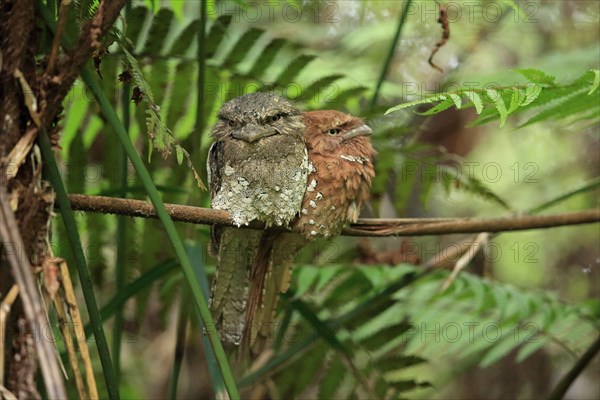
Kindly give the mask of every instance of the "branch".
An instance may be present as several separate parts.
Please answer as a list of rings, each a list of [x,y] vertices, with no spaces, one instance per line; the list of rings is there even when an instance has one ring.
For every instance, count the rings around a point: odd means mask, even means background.
[[[46,74],[50,75],[54,74],[57,60],[59,52],[60,44],[67,20],[68,17],[69,7],[71,4],[71,0],[64,0],[60,3],[60,7],[58,13],[58,20],[54,37],[52,41],[52,45],[49,57],[48,58],[48,64],[46,70]]]
[[[76,44],[72,47],[66,37],[62,37],[62,45],[70,56],[59,60],[55,69],[60,72],[57,76],[45,75],[43,92],[45,92],[46,107],[43,111],[42,119],[46,124],[51,122],[60,109],[63,99],[67,94],[85,63],[89,60],[92,53],[100,47],[102,37],[106,34],[117,18],[121,10],[126,5],[126,0],[104,0],[100,4],[94,16],[82,26],[82,32]],[[38,7],[38,11],[42,14],[47,24],[53,32],[57,29],[52,17],[48,15],[45,7]],[[57,31],[57,36],[61,33]]]
[[[524,216],[497,218],[413,218],[391,219],[362,219],[343,231],[341,235],[352,236],[370,236],[374,237],[393,236],[416,236],[467,233],[511,231],[537,229],[600,222],[600,209],[592,209],[582,211],[551,215],[537,216]],[[92,196],[76,194],[72,194],[68,196],[73,210],[147,218],[157,218],[156,213],[152,205],[146,201],[99,196]],[[185,222],[197,224],[235,226],[226,211],[181,205],[164,204],[173,221]],[[262,229],[263,225],[259,223],[251,223],[247,228]]]

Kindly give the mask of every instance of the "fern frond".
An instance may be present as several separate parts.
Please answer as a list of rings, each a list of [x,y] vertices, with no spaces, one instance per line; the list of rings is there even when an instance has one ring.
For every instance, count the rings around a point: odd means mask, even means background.
[[[516,69],[515,71],[519,73],[523,76],[529,81],[536,84],[543,85],[554,85],[556,78],[553,76],[549,75],[544,72],[540,70],[534,69]]]
[[[560,301],[554,294],[522,289],[467,274],[460,275],[448,291],[439,292],[440,285],[448,277],[446,272],[438,271],[373,303],[373,293],[381,291],[419,269],[400,264],[394,267],[382,266],[370,266],[351,268],[344,266],[329,266],[326,275],[330,283],[323,286],[320,267],[306,266],[296,271],[301,279],[310,282],[304,288],[304,297],[320,305],[320,315],[334,315],[328,320],[334,323],[336,340],[341,340],[357,366],[361,367],[379,397],[398,398],[411,389],[430,387],[430,383],[415,379],[407,379],[406,369],[423,363],[442,354],[464,364],[492,365],[512,351],[517,350],[517,361],[521,362],[538,350],[558,343],[572,353],[583,352],[596,336],[600,302],[570,305]],[[324,337],[315,341],[316,345],[277,374],[278,387],[282,389],[287,397],[297,397],[312,390],[338,398],[352,398],[352,393],[343,392],[342,387],[354,387],[357,393],[365,394],[346,364],[333,352],[330,341]],[[312,378],[302,376],[302,390],[298,385],[298,370],[306,361],[313,372]],[[346,289],[355,287],[350,296],[340,296]],[[362,288],[356,291],[356,282],[363,282]],[[352,310],[364,310],[357,314]],[[367,302],[374,306],[364,307]],[[348,313],[356,315],[349,319]],[[300,321],[299,326],[307,326]]]
[[[172,132],[163,121],[160,114],[160,108],[156,103],[150,86],[145,79],[136,58],[124,47],[122,49],[129,67],[129,71],[135,86],[134,93],[136,92],[135,88],[138,88],[138,95],[146,105],[146,126],[148,135],[154,148],[161,152],[163,158],[167,158],[175,148],[178,163],[182,164],[184,157],[187,161],[188,167],[190,168],[197,183],[199,188],[206,189],[197,171],[192,164],[190,154],[180,146],[174,137]]]
[[[80,0],[75,2],[75,9],[77,10],[79,17],[81,21],[86,21],[90,19],[95,13],[99,6],[99,0]]]
[[[153,18],[153,22],[148,33],[145,45],[142,51],[142,54],[148,54],[159,55],[164,47],[165,41],[169,33],[174,16],[173,12],[168,9],[160,9],[158,13]]]
[[[587,71],[572,83],[564,85],[555,83],[556,78],[536,69],[520,69],[516,71],[530,82],[526,85],[501,86],[486,89],[460,88],[454,91],[441,93],[429,96],[422,99],[401,104],[387,110],[386,115],[401,109],[422,105],[437,104],[421,115],[435,115],[453,106],[459,109],[474,107],[479,117],[472,125],[479,125],[500,119],[500,128],[505,124],[507,117],[512,114],[516,114],[551,104],[548,108],[543,109],[527,121],[523,126],[549,119],[560,119],[587,112],[594,116],[600,101],[600,94],[595,94],[600,84],[600,70]],[[469,101],[465,106],[462,102],[463,98]]]
[[[453,189],[459,189],[478,196],[486,200],[496,204],[507,210],[512,210],[512,207],[503,199],[499,195],[495,193],[482,182],[470,174],[457,173],[457,169],[451,168],[447,169],[445,167],[442,171],[442,182],[447,194]]]

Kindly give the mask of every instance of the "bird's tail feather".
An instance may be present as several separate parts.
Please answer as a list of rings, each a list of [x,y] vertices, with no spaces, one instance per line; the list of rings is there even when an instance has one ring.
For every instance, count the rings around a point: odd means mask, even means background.
[[[256,280],[251,279],[249,298],[249,303],[254,301],[253,308],[248,307],[249,317],[246,321],[246,333],[244,337],[253,356],[260,354],[269,343],[273,341],[276,330],[273,322],[280,294],[285,293],[288,289],[290,284],[294,257],[297,253],[307,242],[305,238],[295,233],[274,233],[266,232],[253,266],[257,268]]]
[[[227,227],[219,227],[217,267],[212,286],[212,291],[210,305],[211,312],[222,340],[230,343],[239,344],[243,335],[249,284],[249,275],[263,232],[259,230],[242,229]]]
[[[244,338],[243,353],[251,346],[254,341],[256,329],[261,323],[260,319],[256,318],[258,311],[264,307],[264,290],[271,280],[272,258],[274,244],[279,234],[274,231],[266,230],[263,235],[260,241],[259,247],[253,262],[250,274],[249,282],[248,301],[245,318],[245,324],[243,336]]]

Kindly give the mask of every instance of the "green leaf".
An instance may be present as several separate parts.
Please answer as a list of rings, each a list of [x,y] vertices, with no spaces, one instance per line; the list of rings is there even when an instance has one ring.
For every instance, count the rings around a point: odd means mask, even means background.
[[[596,69],[592,70],[591,70],[594,74],[594,81],[588,93],[588,95],[590,95],[594,93],[598,88],[600,85],[600,70]]]
[[[464,94],[473,104],[476,110],[476,113],[480,115],[483,110],[483,102],[480,95],[478,93],[471,91],[465,91]]]
[[[481,368],[485,368],[493,364],[505,356],[518,346],[520,343],[515,341],[512,334],[506,334],[500,339],[499,343],[494,343],[493,345],[480,360],[479,365]]]
[[[191,96],[195,94],[195,90],[190,90],[191,88],[190,81],[192,83],[194,74],[197,70],[192,62],[183,61],[176,66],[174,75],[176,79],[172,89],[171,98],[168,108],[166,111],[166,125],[172,127],[175,132],[177,128],[176,124],[180,121],[182,117],[190,107]]]
[[[509,296],[504,287],[499,287],[492,290],[492,295],[495,302],[496,310],[499,311],[500,315],[498,319],[501,320],[504,318],[509,301]]]
[[[590,300],[583,301],[581,305],[581,314],[587,317],[591,320],[600,321],[600,299],[588,299]]]
[[[156,0],[144,0],[145,4],[150,8],[152,12],[156,12],[157,8],[157,4]]]
[[[201,25],[199,18],[189,23],[184,29],[177,37],[168,53],[171,56],[182,57],[187,53],[190,48],[193,41],[194,40]]]
[[[353,338],[356,340],[360,340],[361,345],[370,352],[374,352],[394,339],[400,337],[411,328],[410,324],[403,320],[399,322],[397,307],[391,307],[377,315],[365,325],[358,328],[353,334]],[[381,316],[388,314],[388,321],[382,321]],[[371,326],[374,322],[378,325],[375,329]],[[395,316],[390,314],[389,310],[396,312]]]
[[[324,289],[325,286],[337,275],[342,271],[342,267],[335,265],[331,266],[324,266],[319,268],[319,275],[318,280],[314,288],[315,292],[319,292]]]
[[[181,146],[177,145],[175,145],[177,161],[179,165],[181,165],[183,161],[184,155],[184,151]]]
[[[317,57],[313,55],[300,55],[291,62],[288,65],[281,73],[276,80],[278,86],[282,88],[286,88],[293,83],[296,77],[310,62]]]
[[[310,100],[314,97],[320,93],[325,89],[330,88],[333,83],[334,82],[345,76],[338,74],[334,74],[319,79],[311,84],[307,87],[301,90],[300,95],[295,99],[301,99],[305,101]]]
[[[179,21],[183,20],[184,18],[184,8],[185,2],[181,1],[172,1],[169,3],[175,15]]]
[[[244,32],[235,44],[230,52],[226,57],[222,65],[235,66],[242,62],[250,50],[255,44],[256,42],[265,32],[264,29],[252,28],[245,32]]]
[[[223,38],[224,38],[228,28],[232,20],[232,15],[223,15],[214,21],[206,38],[206,49],[205,49],[207,58],[211,58],[216,52]]]
[[[547,344],[551,342],[551,340],[548,336],[536,335],[535,340],[524,344],[520,349],[517,355],[516,360],[518,363],[522,362],[538,350],[543,347]]]
[[[447,96],[444,94],[440,94],[428,97],[424,99],[409,102],[398,105],[389,109],[384,114],[387,115],[398,110],[410,107],[417,105],[426,104],[436,102],[442,100],[446,100]]]
[[[315,268],[307,267],[297,269],[296,290],[296,295],[301,296],[308,291],[310,287],[314,284],[319,277],[319,271]]]
[[[512,210],[509,204],[501,197],[494,192],[479,180],[470,174],[457,174],[457,170],[444,168],[442,171],[442,177],[444,180],[445,187],[448,192],[450,188],[457,187],[458,190],[462,190],[477,195],[486,200],[496,204],[507,210]]]
[[[291,306],[314,328],[315,333],[325,339],[331,347],[345,355],[349,355],[353,352],[347,346],[338,339],[334,326],[326,321],[321,320],[309,305],[296,296],[291,290],[281,296],[290,302]]]
[[[547,74],[541,70],[533,69],[516,69],[515,71],[522,75],[528,80],[533,83],[537,84],[554,85],[555,77]]]
[[[541,93],[542,91],[542,87],[535,84],[529,84],[531,85],[527,85],[525,92],[525,96],[522,103],[521,102],[520,106],[525,106],[530,104],[535,100],[536,100]]]
[[[525,97],[521,89],[514,87],[512,90],[512,94],[510,103],[509,107],[507,111],[507,114],[511,114],[521,105],[525,98]]]
[[[486,299],[488,294],[486,285],[478,278],[472,279],[472,276],[466,276],[468,280],[470,288],[473,294],[474,303],[480,305],[480,310],[484,309],[486,305]]]
[[[378,368],[385,371],[394,371],[410,367],[424,363],[426,360],[420,357],[412,355],[404,356],[392,355],[386,357],[378,359],[376,362]]]
[[[165,41],[168,36],[171,26],[172,21],[174,16],[172,11],[167,8],[163,8],[154,16],[143,52],[146,54],[157,55],[161,53],[164,46]]]
[[[335,105],[335,108],[344,108],[346,104],[349,99],[357,97],[369,89],[364,86],[360,86],[340,91],[336,91],[333,96],[331,96],[324,101],[324,105]]]
[[[333,359],[330,364],[326,372],[321,381],[319,388],[319,393],[318,398],[323,399],[331,399],[336,398],[335,394],[337,389],[339,388],[347,374],[345,366],[343,365],[340,357],[332,357]]]
[[[491,89],[486,90],[487,95],[492,101],[495,105],[500,115],[500,127],[504,126],[508,114],[505,103],[500,94],[497,90]]]
[[[258,57],[253,66],[248,74],[251,76],[262,77],[265,71],[270,67],[278,53],[281,49],[286,43],[285,39],[278,38],[271,41],[262,51],[260,57]]]
[[[461,109],[462,105],[462,100],[460,96],[456,94],[449,94],[450,97],[453,101],[457,109]]]
[[[526,126],[549,119],[555,120],[562,119],[575,114],[588,111],[600,111],[600,94],[591,99],[587,94],[582,92],[576,94],[546,109],[530,119],[524,124],[521,126]],[[588,115],[587,118],[592,118],[594,115]]]
[[[460,88],[450,93],[442,93],[426,98],[401,104],[387,110],[386,114],[401,109],[414,106],[436,102],[441,103],[422,114],[427,115],[436,114],[450,107],[448,96],[456,107],[461,107],[462,105],[457,96],[466,96],[473,103],[479,116],[476,120],[467,126],[481,125],[499,119],[501,128],[505,124],[508,115],[520,113],[535,107],[539,107],[553,102],[562,101],[584,90],[594,93],[600,85],[600,71],[592,70],[586,72],[572,83],[567,85],[558,85],[554,83],[555,78],[541,71],[532,69],[524,69],[517,71],[527,77],[531,82],[525,86],[523,94],[523,87],[519,85],[515,86],[497,87],[486,90],[486,98],[473,91],[466,88]],[[577,112],[570,109],[560,113],[553,114],[562,117]],[[595,113],[590,113],[581,118],[590,120],[597,118]],[[492,109],[484,107],[490,102],[496,107]]]
[[[139,6],[132,9],[127,15],[126,21],[127,23],[127,29],[126,34],[133,44],[135,49],[140,34],[144,26],[146,20],[150,14],[149,9],[143,6]]]
[[[149,76],[148,83],[152,89],[153,93],[155,94],[154,99],[155,103],[158,105],[162,104],[168,89],[168,84],[179,77],[171,76],[170,71],[173,68],[170,68],[168,60],[154,60]]]
[[[429,388],[433,386],[428,382],[419,382],[415,380],[401,380],[399,381],[392,381],[388,382],[390,386],[400,392],[407,392],[415,389],[422,388]]]
[[[436,114],[446,110],[451,107],[455,104],[452,98],[446,98],[445,100],[425,112],[419,113],[418,114],[426,116]]]
[[[99,1],[97,0],[80,0],[77,5],[78,6],[80,10],[80,14],[81,18],[85,21],[90,20],[97,10],[99,5]]]

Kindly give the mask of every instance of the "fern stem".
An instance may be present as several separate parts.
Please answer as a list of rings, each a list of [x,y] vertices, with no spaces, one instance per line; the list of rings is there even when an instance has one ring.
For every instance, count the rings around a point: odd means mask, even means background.
[[[557,197],[541,204],[527,211],[531,214],[536,214],[546,209],[561,203],[567,200],[576,195],[584,193],[596,188],[600,185],[600,178],[595,178],[582,186],[576,189],[572,190]]]
[[[158,217],[161,221],[178,258],[187,281],[205,326],[211,327],[215,326],[206,301],[201,291],[200,287],[175,226],[167,211],[147,169],[132,143],[126,131],[109,101],[101,90],[97,90],[98,85],[90,69],[86,66],[80,73],[87,87],[97,89],[92,92],[107,120],[116,133],[141,181],[147,192],[148,196],[156,211]],[[212,329],[206,334],[215,352],[222,377],[231,399],[238,399],[239,395],[222,345],[217,333]]]
[[[206,52],[206,33],[207,11],[207,7],[206,0],[201,0],[200,5],[200,22],[197,34],[197,60],[198,64],[197,97],[196,113],[195,128],[197,143],[195,143],[194,149],[198,154],[200,149],[204,120],[203,122],[204,104],[205,72]]]
[[[56,194],[56,200],[60,208],[60,212],[75,260],[81,287],[92,327],[102,367],[104,377],[107,387],[109,398],[113,400],[119,398],[118,386],[108,346],[103,328],[102,319],[98,309],[92,282],[74,216],[67,195],[51,146],[49,139],[43,127],[42,131],[38,137],[38,141],[44,161],[44,165],[49,179]]]
[[[564,376],[548,397],[549,400],[559,400],[563,398],[570,386],[592,360],[600,351],[600,335],[588,349],[578,360],[568,373]]]
[[[204,258],[201,248],[197,241],[192,243],[185,243],[186,250],[190,259],[205,298],[208,299],[210,291],[207,276],[205,269]],[[202,344],[208,368],[209,377],[212,383],[215,394],[215,398],[226,398],[225,390],[226,391],[224,383],[218,371],[218,364],[214,351],[204,337],[202,337]],[[201,332],[204,331],[204,325],[201,317],[196,312],[199,327]]]
[[[400,16],[397,29],[391,45],[385,62],[371,101],[370,108],[372,112],[376,105],[379,95],[381,87],[388,73],[391,63],[392,62],[399,39],[407,18],[409,9],[413,1],[412,0],[408,0],[405,5]]]
[[[127,217],[119,216],[117,220],[115,278],[115,290],[117,294],[122,291],[125,285],[126,277],[126,264],[125,259],[127,235]],[[121,306],[116,312],[113,327],[112,354],[117,382],[119,384],[121,370],[120,365],[120,361],[123,321],[123,308]],[[117,149],[118,155],[118,186],[120,190],[120,196],[124,198],[127,197],[128,190],[127,183],[127,156],[122,146]],[[124,128],[128,133],[130,125],[130,85],[127,81],[123,86],[123,90],[121,96],[122,120]],[[131,4],[127,3],[125,10],[125,19],[131,8]]]
[[[173,400],[177,398],[177,388],[184,357],[187,332],[187,325],[189,314],[189,295],[188,290],[184,288],[182,291],[180,308],[178,318],[176,330],[176,339],[174,357],[168,389],[167,399],[173,399]]]
[[[126,279],[126,260],[127,232],[127,218],[123,216],[117,217],[116,250],[115,277],[115,290],[117,294],[124,288]],[[123,309],[119,308],[116,313],[113,328],[113,335],[112,350],[117,380],[120,380],[120,362],[121,336],[123,324]],[[122,149],[119,149],[119,185],[121,189],[121,195],[126,198],[127,192],[127,158]],[[128,120],[128,116],[124,115],[124,120]]]
[[[285,312],[283,317],[280,323],[280,325],[275,341],[273,348],[277,351],[279,351],[283,342],[285,338],[286,333],[290,325],[293,315],[294,311],[288,302],[285,307]]]

